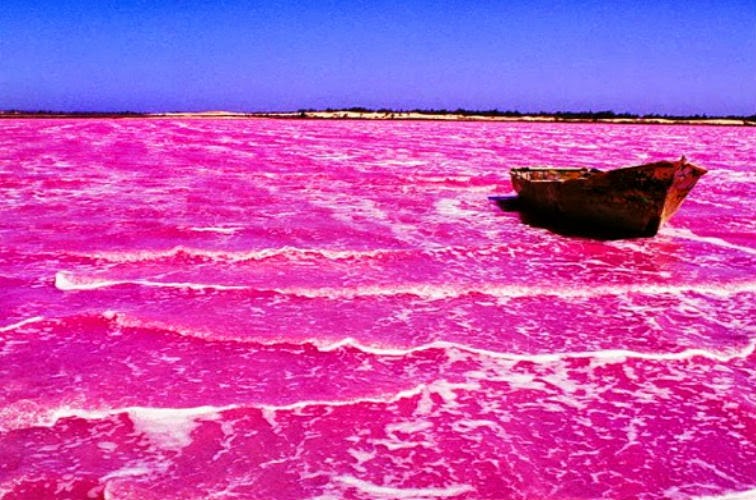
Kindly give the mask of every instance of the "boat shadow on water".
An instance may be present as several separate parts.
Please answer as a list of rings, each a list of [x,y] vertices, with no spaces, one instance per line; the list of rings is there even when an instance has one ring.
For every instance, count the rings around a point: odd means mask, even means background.
[[[489,196],[489,200],[493,201],[501,210],[505,212],[518,214],[520,222],[528,226],[547,230],[555,234],[567,237],[608,241],[613,240],[648,237],[616,228],[597,225],[593,223],[561,217],[557,214],[533,209],[523,204],[517,195],[508,196]]]

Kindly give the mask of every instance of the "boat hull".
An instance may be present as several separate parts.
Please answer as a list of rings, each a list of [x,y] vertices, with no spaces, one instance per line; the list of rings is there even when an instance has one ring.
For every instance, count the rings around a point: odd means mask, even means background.
[[[683,158],[674,162],[666,161],[608,171],[592,169],[564,169],[520,168],[511,170],[512,184],[523,207],[546,214],[559,220],[601,227],[630,235],[653,236],[658,230],[677,210],[686,196],[706,170],[689,163]]]

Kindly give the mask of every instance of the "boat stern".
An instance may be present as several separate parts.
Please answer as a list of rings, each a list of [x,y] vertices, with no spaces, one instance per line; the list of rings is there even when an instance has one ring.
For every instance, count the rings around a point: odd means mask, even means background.
[[[701,176],[708,172],[705,168],[690,164],[684,156],[677,161],[673,163],[674,167],[673,179],[665,200],[664,206],[661,217],[662,224],[672,217],[679,208],[686,196],[693,188]]]

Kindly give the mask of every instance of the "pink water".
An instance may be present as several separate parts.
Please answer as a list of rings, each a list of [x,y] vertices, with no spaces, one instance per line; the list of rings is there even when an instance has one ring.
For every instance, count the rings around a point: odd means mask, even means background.
[[[3,120],[0,124],[0,496],[9,499],[62,498],[159,499],[217,498],[512,498],[748,498],[756,489],[756,128],[719,127],[410,122],[122,119],[118,120]],[[653,239],[605,241],[568,237],[522,223],[517,213],[501,211],[487,196],[510,194],[509,167],[539,164],[614,167],[683,155],[709,169],[672,221]]]

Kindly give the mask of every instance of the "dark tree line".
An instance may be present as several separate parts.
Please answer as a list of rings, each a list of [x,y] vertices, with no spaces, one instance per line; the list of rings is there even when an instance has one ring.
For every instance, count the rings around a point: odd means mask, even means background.
[[[0,111],[0,115],[5,115],[16,116],[20,115],[25,116],[67,116],[88,118],[89,117],[139,117],[149,115],[145,113],[130,111],[102,112],[94,111],[60,111],[38,110],[31,111],[11,109],[9,110]]]

